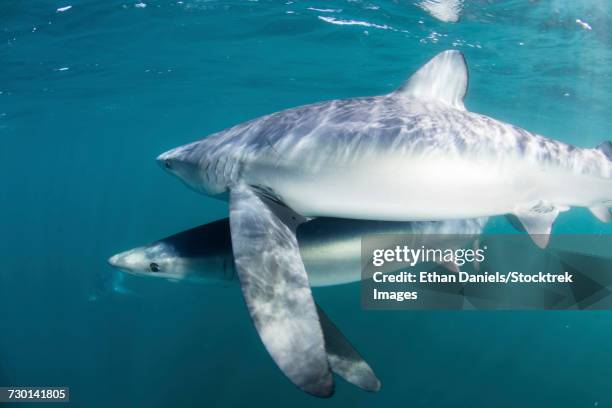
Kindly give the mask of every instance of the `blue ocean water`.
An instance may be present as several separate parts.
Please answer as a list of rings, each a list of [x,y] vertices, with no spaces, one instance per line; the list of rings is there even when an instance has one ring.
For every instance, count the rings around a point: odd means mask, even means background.
[[[609,123],[612,94],[612,4],[605,1],[464,1],[458,23],[440,22],[412,1],[366,0],[307,1],[105,0],[5,0],[0,7],[0,157],[2,168],[0,196],[0,386],[71,386],[71,407],[93,407],[333,406],[480,407],[611,407],[612,347],[611,312],[373,312],[360,309],[359,284],[315,289],[314,296],[377,372],[384,386],[377,394],[364,393],[338,379],[335,397],[320,401],[295,389],[275,367],[254,330],[239,291],[235,287],[201,286],[125,276],[105,264],[109,255],[227,215],[227,205],[192,192],[159,169],[153,159],[161,152],[253,117],[314,101],[386,93],[400,85],[417,67],[438,52],[450,48],[464,51],[470,67],[470,87],[466,101],[467,108],[567,142],[590,147],[610,138]],[[611,233],[612,228],[593,219],[586,210],[576,209],[561,215],[554,232]]]

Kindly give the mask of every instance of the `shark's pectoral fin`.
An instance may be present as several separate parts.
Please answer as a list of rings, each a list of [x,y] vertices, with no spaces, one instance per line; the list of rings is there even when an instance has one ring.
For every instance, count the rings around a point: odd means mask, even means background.
[[[364,390],[374,392],[380,390],[381,384],[379,380],[371,368],[335,325],[327,316],[321,308],[317,305],[317,309],[323,332],[329,361],[332,371],[340,376],[350,383]]]
[[[448,50],[438,54],[428,62],[409,78],[395,93],[395,95],[413,97],[426,100],[433,100],[443,102],[458,109],[465,110],[465,108],[463,100],[466,94],[468,85],[468,71],[465,59],[461,52],[454,50]]]
[[[319,397],[327,397],[333,395],[334,387],[327,357],[323,335],[316,308],[312,297],[308,279],[300,254],[294,228],[304,219],[291,210],[261,198],[249,186],[240,185],[230,190],[230,228],[236,269],[247,306],[256,328],[266,348],[278,366],[293,383],[306,392]]]
[[[548,244],[553,224],[560,212],[566,211],[570,208],[563,206],[555,206],[547,203],[539,202],[532,206],[517,209],[514,213],[522,225],[524,229],[531,237],[536,245],[542,248],[546,248]]]
[[[596,206],[594,207],[590,207],[589,209],[594,216],[598,219],[603,222],[608,222],[612,221],[612,215],[607,207],[603,206]]]

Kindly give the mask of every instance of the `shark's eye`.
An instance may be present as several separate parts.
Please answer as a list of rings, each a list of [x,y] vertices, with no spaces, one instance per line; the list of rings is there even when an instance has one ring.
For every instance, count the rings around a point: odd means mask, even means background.
[[[168,159],[167,158],[164,162],[164,164],[165,168],[170,169],[171,169],[172,165],[171,161]]]
[[[160,271],[159,266],[158,264],[153,262],[154,263],[150,263],[149,268],[151,272],[158,272]]]

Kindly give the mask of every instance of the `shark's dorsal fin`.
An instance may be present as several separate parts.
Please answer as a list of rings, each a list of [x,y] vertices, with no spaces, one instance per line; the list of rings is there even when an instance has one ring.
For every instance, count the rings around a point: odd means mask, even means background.
[[[433,100],[443,102],[458,109],[465,110],[463,100],[466,94],[468,85],[468,73],[466,61],[462,53],[455,50],[447,50],[437,55],[424,65],[405,82],[395,93],[396,95],[413,97],[428,100]]]

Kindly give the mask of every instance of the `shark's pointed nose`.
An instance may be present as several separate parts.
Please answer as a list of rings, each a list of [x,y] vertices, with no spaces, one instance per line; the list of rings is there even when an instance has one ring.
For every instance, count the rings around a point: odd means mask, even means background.
[[[156,161],[158,162],[162,162],[166,159],[169,158],[171,150],[162,153],[157,156]]]
[[[180,152],[180,148],[176,148],[167,151],[159,155],[156,159],[156,161],[161,168],[167,171],[171,171],[173,169],[174,165],[178,158]]]
[[[133,251],[126,251],[114,255],[110,257],[107,261],[109,265],[117,269],[125,271],[129,269],[133,261],[130,257]]]
[[[120,268],[121,266],[120,257],[119,255],[121,254],[117,254],[110,257],[109,257],[107,261],[109,265],[116,268]]]
[[[157,164],[163,169],[167,169],[166,170],[171,168],[171,160],[167,152],[164,153],[160,154],[156,159]]]

